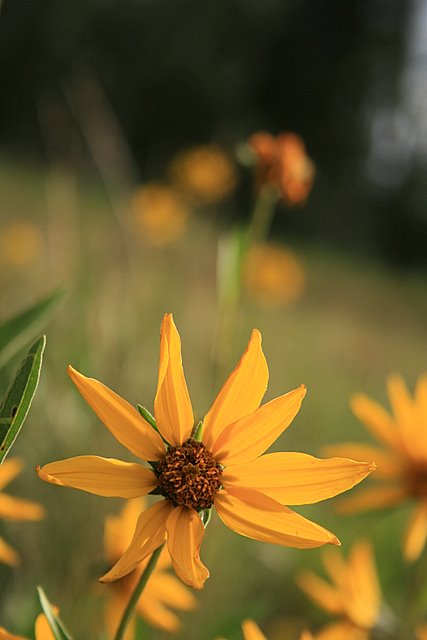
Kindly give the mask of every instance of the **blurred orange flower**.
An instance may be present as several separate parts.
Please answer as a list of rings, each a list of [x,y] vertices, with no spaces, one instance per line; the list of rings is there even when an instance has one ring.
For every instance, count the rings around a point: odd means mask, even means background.
[[[0,519],[13,520],[26,520],[35,521],[44,518],[44,510],[42,506],[37,503],[10,496],[2,492],[2,489],[10,483],[21,471],[23,467],[22,461],[17,458],[12,458],[7,460],[0,465]],[[11,566],[17,566],[20,561],[17,552],[0,537],[0,561]]]
[[[371,545],[366,541],[358,541],[352,546],[347,562],[339,551],[324,552],[322,556],[325,568],[331,580],[331,584],[310,571],[302,571],[297,577],[297,583],[310,597],[319,606],[332,615],[339,616],[339,621],[331,624],[316,635],[316,640],[369,640],[370,630],[374,628],[379,618],[381,603],[381,593]]]
[[[197,602],[192,593],[176,578],[166,571],[170,568],[170,560],[168,552],[165,548],[161,554],[157,564],[136,606],[137,613],[152,625],[161,629],[173,632],[179,629],[180,623],[179,619],[171,609],[186,610],[192,609],[196,606]],[[104,545],[107,558],[111,563],[115,563],[121,557],[128,547],[133,535],[138,517],[146,506],[143,497],[127,501],[119,516],[110,516],[106,518],[105,524]],[[147,557],[132,573],[112,585],[106,611],[106,620],[108,633],[113,637],[133,590],[148,562],[150,557]],[[134,638],[134,630],[131,624],[127,632],[129,638]]]
[[[35,640],[56,640],[53,633],[44,614],[39,614],[36,620],[35,625]],[[0,627],[0,640],[28,640],[24,637],[15,635],[10,633],[2,627]]]
[[[43,247],[43,241],[40,233],[36,226],[29,222],[22,221],[10,224],[0,230],[0,261],[12,267],[19,268],[25,267],[32,263],[41,255]]]
[[[367,455],[378,463],[377,478],[381,482],[343,501],[339,511],[349,513],[398,505],[410,500],[416,501],[413,513],[408,524],[403,543],[404,558],[408,561],[415,561],[420,555],[425,545],[427,532],[427,374],[418,379],[414,397],[411,396],[403,379],[397,375],[393,375],[388,378],[387,385],[392,414],[364,394],[355,394],[351,401],[351,408],[356,416],[384,446],[384,450],[368,444],[355,443],[335,444],[326,449],[336,455],[346,455],[351,456]]]
[[[199,551],[213,504],[224,524],[241,535],[261,541],[298,548],[311,548],[339,542],[333,534],[284,506],[314,503],[346,491],[367,476],[374,467],[368,463],[338,458],[321,460],[305,454],[285,452],[262,455],[289,425],[298,412],[305,394],[304,385],[261,406],[268,380],[268,367],[262,350],[260,332],[254,330],[245,353],[219,393],[201,425],[194,426],[193,411],[183,371],[180,338],[171,314],[166,314],[161,325],[160,356],[157,392],[154,403],[157,431],[126,401],[95,379],[87,378],[71,367],[68,372],[83,397],[116,438],[135,455],[151,464],[151,470],[139,464],[92,456],[81,456],[48,464],[37,470],[40,478],[53,484],[72,487],[100,495],[127,498],[137,497],[155,491],[164,498],[141,513],[131,543],[120,559],[100,581],[109,582],[125,577],[167,540],[167,545],[175,571],[186,584],[196,588],[203,587],[210,573],[200,560]]]
[[[291,205],[301,204],[305,202],[311,190],[315,173],[315,168],[313,163],[306,153],[303,140],[298,136],[292,133],[281,133],[275,137],[265,132],[259,132],[252,135],[249,139],[249,144],[255,152],[257,160],[257,181],[259,189],[268,184],[279,189],[280,197],[286,202]]]
[[[277,245],[263,244],[251,248],[246,255],[243,264],[243,283],[249,294],[261,304],[268,307],[278,306],[294,301],[300,297],[304,290],[306,281],[304,267],[296,255],[289,250]]]
[[[189,211],[179,193],[171,187],[153,182],[144,185],[135,190],[131,202],[131,211],[133,219],[141,236],[151,244],[158,247],[163,247],[178,240],[186,229],[189,216]]]
[[[236,166],[230,156],[219,147],[214,145],[208,145],[189,149],[178,154],[172,162],[170,171],[172,182],[185,193],[201,204],[211,204],[222,200],[226,197],[235,189],[237,182]]]

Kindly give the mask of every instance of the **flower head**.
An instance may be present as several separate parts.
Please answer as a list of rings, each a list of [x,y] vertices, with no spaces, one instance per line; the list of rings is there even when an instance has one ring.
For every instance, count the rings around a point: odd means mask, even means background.
[[[176,156],[171,165],[171,177],[174,184],[190,197],[202,204],[209,204],[223,200],[234,190],[237,182],[236,169],[232,159],[219,147],[215,145],[209,145],[192,148],[182,152]]]
[[[306,154],[304,142],[299,136],[291,133],[281,133],[275,137],[265,132],[260,132],[252,135],[248,141],[255,153],[257,161],[257,180],[259,188],[267,184],[277,188],[282,199],[290,205],[300,204],[305,202],[311,190],[315,173],[314,164]]]
[[[268,379],[268,368],[261,346],[260,332],[254,330],[246,350],[237,366],[223,386],[203,421],[203,428],[196,428],[182,364],[180,338],[171,314],[166,314],[161,327],[159,373],[154,408],[157,431],[127,402],[97,380],[87,378],[70,367],[69,374],[82,395],[105,425],[122,444],[143,461],[149,461],[151,467],[93,456],[82,456],[48,464],[38,469],[39,477],[50,483],[77,488],[100,495],[132,498],[155,491],[164,498],[140,513],[133,538],[127,550],[101,581],[108,582],[120,579],[131,572],[166,540],[173,567],[185,584],[201,589],[210,574],[198,556],[210,509],[213,505],[224,524],[241,535],[260,541],[298,548],[311,548],[339,542],[333,534],[284,506],[314,503],[336,495],[360,482],[373,468],[372,464],[339,458],[321,460],[305,454],[285,452],[262,455],[289,425],[298,412],[305,393],[304,385],[261,406]]]
[[[371,445],[359,443],[347,443],[330,446],[327,450],[339,455],[369,455],[376,460],[378,468],[376,476],[379,482],[363,491],[343,501],[340,510],[347,513],[393,506],[412,500],[415,504],[413,514],[408,524],[403,544],[405,558],[409,561],[415,561],[420,555],[425,545],[427,534],[427,376],[419,377],[414,396],[410,394],[403,379],[396,374],[388,378],[388,394],[392,410],[391,414],[376,402],[363,394],[356,394],[351,401],[351,407],[355,415],[383,445],[383,449]]]
[[[131,203],[131,212],[138,231],[144,239],[154,246],[162,247],[177,241],[185,230],[189,215],[189,211],[178,192],[174,188],[153,182],[144,185],[135,190]]]
[[[249,294],[263,305],[269,307],[277,306],[292,302],[300,297],[305,287],[305,274],[303,266],[297,257],[289,250],[278,245],[264,244],[250,249],[245,257],[243,268],[243,281]]]
[[[0,518],[13,521],[18,520],[38,521],[44,517],[44,510],[42,506],[37,503],[10,496],[2,492],[3,488],[9,484],[21,471],[23,467],[22,461],[17,458],[9,458],[0,465]],[[11,566],[16,566],[20,562],[18,554],[10,545],[0,538],[0,561]]]
[[[158,562],[137,604],[137,613],[151,625],[172,632],[177,630],[180,626],[179,619],[172,609],[183,610],[193,609],[196,605],[196,600],[191,592],[175,577],[166,570],[170,567],[170,560],[168,552],[165,548],[161,554]],[[119,516],[110,516],[106,518],[105,524],[104,545],[107,558],[111,563],[117,562],[126,550],[131,540],[139,514],[147,507],[143,498],[136,498],[126,503]],[[111,585],[111,591],[106,610],[106,625],[112,638],[135,585],[149,561],[148,556],[132,573]],[[135,635],[131,627],[128,632],[130,639]]]
[[[359,541],[353,545],[346,563],[339,551],[333,550],[323,552],[323,561],[331,581],[331,584],[310,571],[302,571],[297,578],[297,583],[310,597],[317,604],[330,614],[340,617],[338,621],[325,628],[316,638],[332,639],[345,638],[349,640],[368,640],[370,630],[376,626],[379,618],[381,602],[381,593],[371,546],[367,541]]]

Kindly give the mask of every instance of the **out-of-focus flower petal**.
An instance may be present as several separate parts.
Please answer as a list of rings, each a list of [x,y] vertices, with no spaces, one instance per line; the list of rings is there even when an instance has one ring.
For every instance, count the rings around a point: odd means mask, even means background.
[[[416,561],[419,557],[424,547],[427,537],[427,500],[422,500],[415,508],[407,527],[403,542],[404,556],[407,561],[412,562]]]
[[[11,520],[41,520],[45,515],[45,511],[43,507],[37,503],[17,498],[1,493],[0,496],[0,518],[5,518]]]

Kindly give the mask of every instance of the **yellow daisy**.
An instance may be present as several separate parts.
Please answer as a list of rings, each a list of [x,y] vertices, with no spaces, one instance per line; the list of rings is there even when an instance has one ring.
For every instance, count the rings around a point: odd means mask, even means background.
[[[44,614],[39,614],[36,620],[35,625],[35,640],[55,640],[53,633]],[[0,627],[0,640],[28,640],[24,637],[15,635],[10,633],[2,627]]]
[[[136,606],[136,612],[153,626],[173,632],[179,629],[180,625],[179,619],[171,609],[186,610],[192,609],[196,606],[197,602],[192,593],[175,577],[166,570],[170,568],[170,560],[168,552],[165,548],[161,554],[158,562]],[[116,562],[123,554],[131,541],[137,519],[146,506],[144,498],[128,500],[124,507],[119,515],[107,517],[105,522],[104,545],[108,560],[112,563]],[[111,590],[106,609],[106,623],[109,635],[113,637],[133,590],[149,560],[148,556],[132,573],[111,585]],[[134,638],[134,630],[131,623],[127,632],[130,638]]]
[[[343,492],[362,480],[373,468],[372,464],[339,458],[321,460],[305,454],[287,452],[262,455],[289,425],[299,410],[305,391],[304,385],[261,406],[268,379],[268,368],[261,346],[261,334],[253,330],[248,346],[239,363],[224,385],[204,419],[202,431],[195,423],[182,365],[180,338],[170,313],[164,317],[161,329],[159,374],[154,407],[157,431],[127,402],[97,380],[87,378],[69,366],[69,373],[81,394],[113,435],[136,456],[150,463],[151,467],[94,456],[82,456],[47,464],[37,470],[41,479],[54,484],[72,487],[100,495],[131,498],[154,492],[164,498],[141,513],[130,545],[120,559],[100,581],[110,582],[126,576],[166,540],[174,569],[185,584],[201,589],[210,573],[200,560],[199,552],[212,505],[224,524],[241,535],[261,541],[298,548],[311,548],[339,542],[333,534],[284,506],[313,503]]]
[[[19,520],[24,520],[35,521],[44,518],[44,510],[42,506],[34,502],[10,496],[2,492],[3,488],[9,484],[21,471],[23,467],[22,461],[17,458],[11,458],[0,464],[0,519],[4,519],[12,521]],[[18,553],[0,537],[0,561],[11,566],[17,566],[20,562]]]
[[[336,455],[360,455],[372,457],[377,463],[378,468],[376,476],[379,482],[363,491],[343,501],[340,510],[347,513],[393,506],[412,500],[415,504],[414,510],[407,527],[403,543],[404,555],[407,561],[415,561],[420,555],[425,545],[427,532],[427,376],[421,376],[416,384],[415,396],[411,396],[403,379],[397,375],[393,375],[388,378],[388,394],[392,410],[391,414],[373,400],[363,394],[356,394],[351,401],[351,408],[356,416],[384,446],[384,450],[370,444],[354,443],[339,444],[328,447],[328,451]]]
[[[353,545],[346,563],[341,553],[336,550],[323,553],[323,561],[332,584],[319,577],[310,571],[302,571],[297,578],[297,583],[310,597],[317,604],[330,614],[340,617],[338,621],[330,625],[316,635],[316,640],[368,640],[371,631],[376,625],[379,619],[381,603],[381,593],[371,546],[367,541],[359,541]]]

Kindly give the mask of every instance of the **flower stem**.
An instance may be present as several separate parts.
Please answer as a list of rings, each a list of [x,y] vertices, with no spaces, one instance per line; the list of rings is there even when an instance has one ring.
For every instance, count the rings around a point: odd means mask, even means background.
[[[131,596],[124,612],[119,626],[115,635],[114,640],[122,640],[124,636],[127,627],[130,621],[135,607],[156,565],[159,556],[162,550],[163,546],[162,544],[159,548],[154,551],[135,588]]]
[[[249,225],[248,232],[248,247],[258,243],[262,243],[266,241],[273,219],[278,198],[278,194],[277,190],[269,185],[265,185],[261,190],[258,195]]]

